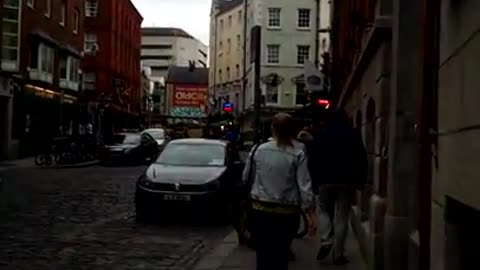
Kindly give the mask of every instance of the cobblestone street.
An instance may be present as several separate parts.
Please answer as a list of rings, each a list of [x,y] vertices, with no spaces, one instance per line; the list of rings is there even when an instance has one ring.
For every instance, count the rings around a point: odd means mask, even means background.
[[[0,177],[3,181],[0,191],[0,269],[187,269],[213,245],[228,233],[228,228],[217,225],[201,224],[193,225],[188,221],[176,222],[166,225],[148,225],[136,224],[134,220],[134,198],[135,182],[145,167],[108,168],[99,166],[77,169],[40,169],[29,166],[24,168],[10,168],[0,170]]]

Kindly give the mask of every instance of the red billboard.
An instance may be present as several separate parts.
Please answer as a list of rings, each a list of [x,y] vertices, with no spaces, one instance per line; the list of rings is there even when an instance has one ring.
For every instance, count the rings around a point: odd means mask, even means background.
[[[172,107],[204,107],[207,101],[208,97],[208,90],[207,86],[189,85],[174,85],[174,91],[172,99]]]

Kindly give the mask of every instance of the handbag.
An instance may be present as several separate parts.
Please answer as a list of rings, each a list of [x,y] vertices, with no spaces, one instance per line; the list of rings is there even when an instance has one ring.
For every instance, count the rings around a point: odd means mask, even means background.
[[[243,190],[247,195],[249,195],[251,191],[255,178],[255,170],[256,170],[255,166],[254,157],[256,152],[260,145],[261,144],[256,144],[258,145],[255,145],[249,158],[249,170],[247,174],[247,180],[244,185]]]

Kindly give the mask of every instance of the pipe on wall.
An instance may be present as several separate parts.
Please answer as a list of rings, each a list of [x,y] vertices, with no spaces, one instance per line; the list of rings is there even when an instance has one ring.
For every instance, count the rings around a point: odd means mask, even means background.
[[[419,233],[420,246],[419,253],[418,269],[430,269],[431,211],[432,187],[432,154],[431,147],[436,141],[431,134],[431,129],[434,128],[437,116],[435,107],[436,103],[434,100],[438,86],[439,48],[440,20],[440,1],[436,0],[423,0],[422,33],[421,55],[422,77],[420,95],[418,107],[417,138],[418,171],[417,174],[417,196],[418,208],[417,225]]]
[[[316,2],[316,16],[315,35],[315,65],[318,70],[319,66],[319,59],[320,41],[320,37],[319,39],[320,31],[320,18],[321,8],[320,1],[322,0],[315,0]]]

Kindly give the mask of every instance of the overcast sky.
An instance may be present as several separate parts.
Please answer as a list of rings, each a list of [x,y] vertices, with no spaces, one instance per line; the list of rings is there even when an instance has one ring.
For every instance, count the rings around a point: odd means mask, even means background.
[[[209,35],[209,17],[211,0],[132,0],[133,2],[144,18],[143,26],[172,27],[181,28],[195,37],[199,39],[208,45]]]

